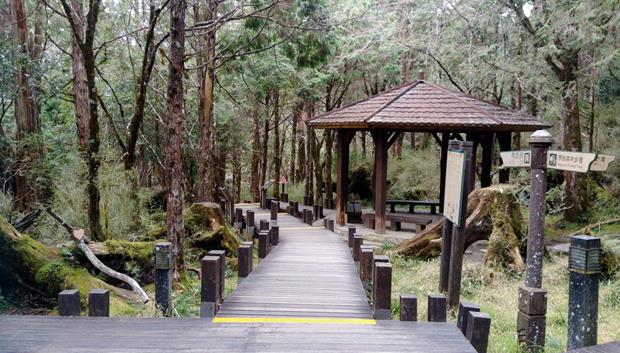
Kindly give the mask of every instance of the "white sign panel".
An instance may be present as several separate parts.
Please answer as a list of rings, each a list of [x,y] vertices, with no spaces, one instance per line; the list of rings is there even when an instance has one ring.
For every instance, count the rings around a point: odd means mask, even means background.
[[[515,151],[511,151],[499,152],[503,163],[501,167],[529,167],[531,163],[531,150],[519,150]]]
[[[567,151],[548,151],[547,156],[547,168],[578,172],[584,173],[589,171],[590,166],[597,156],[598,155],[595,153],[569,152]]]
[[[465,154],[461,151],[448,151],[446,169],[446,181],[444,201],[444,216],[458,226],[461,226],[460,222],[460,218],[462,203],[462,195],[464,188],[464,182],[465,172],[464,168],[465,164]]]
[[[615,156],[611,155],[601,155],[599,154],[590,167],[590,171],[606,171],[608,168],[609,164],[615,160]]]

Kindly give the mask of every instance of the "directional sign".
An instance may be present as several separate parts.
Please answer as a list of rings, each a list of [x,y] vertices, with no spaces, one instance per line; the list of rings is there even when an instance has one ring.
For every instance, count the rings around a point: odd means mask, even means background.
[[[282,184],[287,184],[288,182],[288,180],[286,176],[284,175],[283,174],[280,178],[279,183]]]
[[[461,218],[462,195],[464,188],[464,182],[465,172],[464,168],[465,164],[465,154],[461,151],[448,151],[446,169],[446,185],[444,201],[444,216],[454,223],[455,225],[460,226]]]
[[[599,154],[590,167],[590,171],[605,171],[607,170],[610,163],[615,160],[615,156],[611,155],[603,155]]]
[[[547,167],[553,169],[578,172],[584,173],[589,171],[590,166],[597,156],[597,153],[584,153],[580,152],[558,151],[548,151],[547,156]]]
[[[502,167],[529,167],[531,162],[531,151],[527,150],[516,150],[518,151],[513,151],[499,152],[503,163]]]

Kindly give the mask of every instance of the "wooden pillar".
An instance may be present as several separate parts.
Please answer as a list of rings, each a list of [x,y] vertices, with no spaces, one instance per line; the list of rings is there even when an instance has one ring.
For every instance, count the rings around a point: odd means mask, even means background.
[[[375,147],[374,170],[375,180],[374,196],[375,218],[375,229],[376,233],[381,234],[385,233],[386,208],[387,186],[388,132],[383,130],[372,131],[372,136],[374,141]]]
[[[511,136],[511,132],[501,132],[497,134],[497,138],[500,152],[509,151],[512,149],[511,143],[512,141]],[[499,169],[499,183],[509,183],[510,170],[508,169]]]
[[[80,316],[81,312],[80,294],[79,290],[72,289],[70,290],[64,290],[58,294],[58,298],[59,316]]]
[[[470,175],[472,176],[468,183],[470,192],[475,189],[476,176],[477,166],[477,150],[480,143],[480,134],[476,133],[466,133],[466,141],[470,141],[473,143],[472,150],[471,159],[471,163],[470,167],[471,173]]]
[[[447,131],[442,134],[441,147],[440,145],[441,150],[440,163],[440,195],[439,199],[440,201],[439,212],[443,213],[444,200],[445,198],[446,172],[447,154],[450,135]]]
[[[337,186],[336,195],[336,223],[340,225],[345,225],[346,219],[345,219],[347,203],[348,183],[349,155],[349,147],[351,140],[355,134],[355,131],[350,130],[337,129],[337,157],[336,174],[337,172],[336,181]]]
[[[91,317],[109,317],[109,311],[110,297],[108,289],[93,289],[89,292],[88,299],[88,303],[89,311],[88,315]]]
[[[481,174],[480,181],[481,187],[489,187],[492,183],[492,177],[491,173],[492,169],[494,137],[494,133],[489,133],[482,135],[481,140],[482,153],[481,168]]]

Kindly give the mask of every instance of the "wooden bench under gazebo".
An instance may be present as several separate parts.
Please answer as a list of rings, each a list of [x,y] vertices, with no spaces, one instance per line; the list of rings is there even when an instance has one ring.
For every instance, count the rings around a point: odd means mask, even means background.
[[[347,203],[349,157],[349,145],[357,131],[369,131],[373,139],[375,155],[374,166],[375,183],[374,188],[374,221],[375,231],[380,234],[385,232],[387,197],[387,171],[388,149],[402,132],[430,132],[441,148],[439,212],[443,212],[448,141],[452,139],[464,139],[474,142],[474,153],[479,145],[482,149],[480,185],[484,187],[491,185],[491,172],[494,141],[497,139],[500,151],[511,150],[511,133],[516,132],[533,131],[550,127],[550,124],[528,115],[458,92],[453,91],[425,81],[422,70],[416,81],[389,90],[315,117],[307,122],[310,127],[321,129],[335,129],[337,133],[337,165],[336,222],[344,226]],[[502,170],[499,174],[499,182],[508,182],[508,170]]]

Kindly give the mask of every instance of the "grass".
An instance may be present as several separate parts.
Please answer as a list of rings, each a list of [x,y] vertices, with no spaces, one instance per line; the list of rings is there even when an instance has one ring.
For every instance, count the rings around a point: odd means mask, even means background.
[[[523,275],[488,268],[481,264],[466,264],[464,267],[461,299],[479,304],[482,311],[491,315],[492,323],[489,344],[489,352],[520,352],[516,342],[517,288],[524,283]],[[566,348],[568,296],[568,273],[566,256],[551,256],[544,261],[543,286],[549,293],[547,324],[546,352],[563,352]],[[392,260],[393,266],[393,279],[392,296],[393,316],[397,320],[399,313],[398,296],[402,293],[418,295],[418,319],[426,320],[427,311],[425,298],[428,293],[437,293],[439,259],[424,261],[394,256]],[[620,280],[602,282],[600,286],[599,303],[598,342],[602,343],[620,339],[620,324],[617,320],[620,315]],[[450,320],[455,321],[455,313],[451,313]]]

